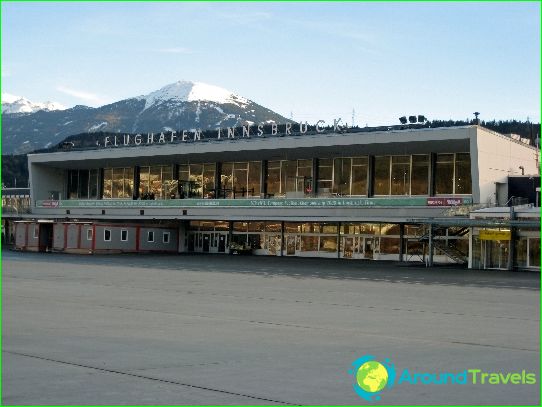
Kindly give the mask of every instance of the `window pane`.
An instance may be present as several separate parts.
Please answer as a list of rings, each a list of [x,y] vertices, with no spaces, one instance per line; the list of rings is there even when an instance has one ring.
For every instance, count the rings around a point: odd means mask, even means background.
[[[410,195],[410,156],[393,156],[392,159],[391,186],[391,195]]]
[[[280,167],[276,168],[276,167],[271,168],[273,167],[270,166],[271,162],[270,162],[268,167],[267,176],[267,193],[270,194],[276,195],[280,193]]]
[[[538,238],[529,238],[529,266],[532,267],[540,267],[540,239]]]
[[[288,192],[292,192],[296,191],[296,183],[297,165],[297,161],[282,161],[281,164],[282,172],[281,170],[282,180],[282,193]]]
[[[222,189],[226,189],[225,197],[228,198],[232,197],[233,195],[231,191],[233,187],[233,163],[223,163],[222,165],[221,176],[221,185]]]
[[[143,197],[144,194],[150,193],[149,177],[150,167],[146,166],[142,167],[140,167],[140,197]]]
[[[124,193],[124,168],[113,168],[113,177],[112,194],[112,198],[122,198]]]
[[[104,169],[104,177],[103,184],[104,182],[103,191],[103,198],[112,198],[112,170],[111,168],[108,168]]]
[[[334,160],[334,173],[333,188],[333,192],[340,195],[350,195],[350,184],[351,158],[338,158]]]
[[[125,168],[124,171],[124,191],[123,198],[132,198],[133,196],[133,184],[134,170],[131,166],[130,168]]]
[[[77,199],[78,197],[79,170],[69,170],[68,173],[68,199]]]
[[[471,194],[472,192],[471,172],[470,153],[456,153],[455,179],[455,194]]]
[[[212,163],[204,164],[203,181],[203,191],[204,197],[211,198],[215,196],[215,178],[216,164]]]
[[[318,236],[301,236],[301,251],[318,251]]]
[[[389,195],[390,191],[390,156],[381,156],[379,157],[375,157],[375,171],[374,194],[377,195]]]
[[[435,171],[435,194],[453,194],[453,183],[454,171],[453,154],[438,154],[437,159]]]
[[[427,195],[429,190],[429,155],[413,155],[412,158],[411,190],[411,195]]]
[[[352,178],[351,195],[367,195],[367,171],[368,167],[367,163],[368,161],[367,157],[361,157],[359,158],[353,158],[352,161],[353,165],[352,170]]]
[[[261,165],[261,161],[249,162],[248,181],[248,196],[260,196],[260,185]]]
[[[89,183],[89,170],[80,170],[79,173],[79,186],[78,197],[82,199],[88,199]]]
[[[95,170],[90,170],[89,187],[89,198],[92,199],[97,199],[98,195],[98,170],[94,169]]]
[[[335,236],[321,236],[320,239],[320,251],[327,252],[336,252],[337,250],[337,237]]]

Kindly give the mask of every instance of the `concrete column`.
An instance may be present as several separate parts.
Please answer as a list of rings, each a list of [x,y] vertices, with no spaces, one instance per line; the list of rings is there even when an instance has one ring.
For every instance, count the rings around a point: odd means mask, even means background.
[[[262,198],[266,198],[267,196],[267,179],[268,165],[268,161],[264,159],[261,163],[260,184],[260,197]]]
[[[313,158],[312,167],[312,196],[316,198],[318,191],[318,184],[317,182],[319,177],[318,170],[318,166],[319,162],[318,158]]]
[[[404,231],[405,227],[404,223],[399,225],[400,229],[400,237],[399,256],[399,261],[402,262],[404,261],[404,248],[405,244],[404,239]]]
[[[433,224],[429,224],[428,233],[428,263],[427,263],[429,267],[433,267]]]
[[[139,192],[140,186],[140,166],[136,166],[134,167],[133,180],[133,199],[136,200],[140,197],[140,190]]]
[[[368,157],[368,161],[367,190],[367,197],[372,197],[374,194],[374,189],[375,157],[371,155]]]
[[[104,186],[104,168],[99,168],[98,185],[98,199],[102,199],[103,198]]]
[[[516,228],[511,225],[510,226],[510,230],[511,238],[509,242],[508,260],[507,269],[508,270],[510,271],[514,269],[514,266],[516,258],[515,247],[514,243],[517,237],[516,234]],[[512,205],[510,208],[510,221],[514,220],[516,216],[515,213],[514,208]]]

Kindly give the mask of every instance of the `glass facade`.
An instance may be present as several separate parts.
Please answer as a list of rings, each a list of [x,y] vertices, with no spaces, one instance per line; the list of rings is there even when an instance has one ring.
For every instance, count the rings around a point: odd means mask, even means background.
[[[68,179],[68,199],[98,199],[98,193],[99,171],[95,168],[90,170],[69,170],[67,175]]]
[[[178,181],[180,185],[180,194],[184,198],[214,198],[216,193],[215,188],[215,183],[216,163],[205,163],[203,164],[187,164],[179,165]]]
[[[472,194],[472,189],[470,153],[452,153],[450,154],[436,154],[435,177],[435,192],[437,195],[456,194]]]
[[[141,166],[139,170],[139,195],[141,199],[218,198],[252,198],[256,197],[275,198],[291,198],[345,196],[429,196],[433,182],[435,195],[467,195],[472,193],[470,153],[445,153],[434,155],[435,175],[431,178],[431,156],[427,154],[374,156],[374,164],[371,172],[369,156],[322,158],[317,158],[317,180],[313,179],[313,159],[285,160],[272,160],[267,162],[267,169],[263,180],[266,188],[262,188],[262,161],[178,164],[178,172],[174,174],[174,165]],[[67,172],[68,195],[70,199],[97,199],[99,187],[99,169],[89,170],[72,170]],[[103,198],[132,198],[134,167],[120,168],[104,168]],[[216,175],[220,174],[220,189],[216,190],[217,184]],[[367,189],[370,184],[374,185],[371,192]],[[316,185],[317,195],[313,189]]]
[[[139,194],[141,199],[166,199],[175,198],[176,188],[176,184],[173,180],[172,173],[172,168],[171,164],[166,166],[148,166],[140,167],[140,173]]]
[[[295,192],[299,196],[312,193],[312,159],[308,160],[291,160],[269,161],[267,171],[267,192],[270,197],[284,197]]]
[[[118,167],[114,168],[104,168],[103,193],[103,199],[112,198],[125,198],[132,199],[133,197],[134,167]]]
[[[261,184],[260,180],[261,176],[261,161],[252,161],[250,162],[230,162],[222,163],[221,178],[222,194],[226,198],[235,198],[258,197],[260,196],[260,192]]]

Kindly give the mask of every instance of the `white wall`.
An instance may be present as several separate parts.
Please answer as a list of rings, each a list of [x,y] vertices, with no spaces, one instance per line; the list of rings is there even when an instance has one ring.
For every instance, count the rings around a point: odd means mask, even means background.
[[[50,191],[59,191],[61,194],[61,199],[65,199],[64,170],[41,165],[35,164],[29,162],[30,188],[31,194],[32,206],[35,206],[35,200],[45,200],[50,198]]]
[[[524,167],[525,175],[533,174],[537,174],[536,161],[537,152],[534,148],[505,136],[478,127],[476,136],[477,162],[472,156],[473,164],[477,163],[477,169],[473,171],[473,175],[479,176],[478,183],[473,176],[473,184],[479,184],[479,196],[473,189],[473,193],[475,202],[484,203],[495,202],[496,182],[507,182],[507,175],[521,175],[520,165]]]

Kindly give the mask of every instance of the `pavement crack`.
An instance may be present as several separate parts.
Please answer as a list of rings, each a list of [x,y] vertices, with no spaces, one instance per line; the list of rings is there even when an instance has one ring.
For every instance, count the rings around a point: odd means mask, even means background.
[[[135,373],[112,369],[108,369],[84,364],[60,360],[36,355],[13,351],[3,350],[2,352],[8,354],[42,360],[60,364],[84,368],[107,373],[115,374],[152,381],[180,386],[201,390],[236,396],[272,403],[286,405],[302,405],[299,404],[273,399],[237,392],[221,389],[213,388],[205,386],[201,386],[175,380],[164,379]]]

